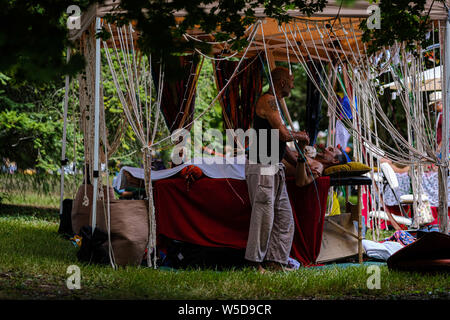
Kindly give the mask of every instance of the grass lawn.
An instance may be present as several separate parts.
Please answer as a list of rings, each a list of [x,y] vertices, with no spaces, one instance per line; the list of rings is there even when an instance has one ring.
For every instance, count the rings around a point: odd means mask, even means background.
[[[305,268],[289,273],[273,273],[262,275],[251,269],[232,270],[228,271],[200,270],[175,271],[150,269],[143,267],[131,267],[115,270],[109,267],[79,264],[76,257],[77,248],[57,234],[58,224],[58,210],[9,205],[0,205],[0,299],[170,299],[237,299],[241,300],[266,299],[270,300],[301,299],[450,299],[450,275],[427,275],[393,272],[384,265],[380,265],[380,289],[368,289],[367,282],[372,273],[368,273],[367,266],[352,266],[345,268],[330,266],[323,268]],[[68,266],[76,264],[81,268],[81,290],[69,290],[66,285]]]

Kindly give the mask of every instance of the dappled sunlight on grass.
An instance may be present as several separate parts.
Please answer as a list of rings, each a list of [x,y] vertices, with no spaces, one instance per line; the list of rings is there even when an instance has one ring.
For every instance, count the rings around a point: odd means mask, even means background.
[[[144,267],[129,267],[113,270],[110,266],[88,265],[79,263],[76,256],[77,248],[69,241],[57,235],[58,219],[54,212],[47,215],[41,212],[30,211],[29,214],[13,214],[8,211],[4,215],[0,208],[0,288],[0,298],[65,299],[249,299],[320,299],[375,298],[386,299],[410,296],[448,298],[450,290],[450,277],[446,275],[426,275],[392,272],[384,265],[380,265],[381,289],[371,290],[367,288],[367,266],[351,266],[344,268],[332,265],[314,268],[303,268],[289,273],[271,272],[261,275],[255,269],[247,268],[221,271],[192,269],[182,270],[153,269]],[[81,268],[81,290],[68,290],[66,286],[67,267],[74,264]]]

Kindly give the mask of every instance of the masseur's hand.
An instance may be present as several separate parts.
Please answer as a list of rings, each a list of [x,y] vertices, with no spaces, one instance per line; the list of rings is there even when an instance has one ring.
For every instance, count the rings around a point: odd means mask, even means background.
[[[310,142],[308,134],[304,131],[299,131],[301,132],[296,132],[296,137],[295,137],[298,142],[299,146],[301,150],[304,150],[305,146],[310,144],[308,143]]]

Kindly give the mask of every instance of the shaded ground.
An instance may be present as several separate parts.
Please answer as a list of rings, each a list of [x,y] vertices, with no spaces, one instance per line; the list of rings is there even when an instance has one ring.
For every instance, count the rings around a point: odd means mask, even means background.
[[[425,274],[394,272],[389,270],[385,265],[380,266],[380,289],[368,289],[367,283],[369,275],[366,266],[354,266],[343,268],[332,266],[325,268],[303,268],[291,273],[273,273],[261,275],[251,269],[233,270],[220,272],[212,270],[189,270],[177,271],[157,270],[141,267],[132,267],[115,270],[108,266],[82,265],[76,259],[77,248],[69,241],[64,239],[57,234],[58,225],[58,210],[41,208],[4,205],[0,207],[0,299],[63,300],[109,299],[130,300],[156,299],[161,300],[293,300],[379,300],[397,301],[401,300],[446,301],[450,300],[450,274]],[[71,265],[78,265],[81,270],[81,290],[68,290],[66,283],[68,277],[67,268]]]
[[[102,291],[108,288],[108,285],[98,286],[95,288],[84,288],[81,290],[69,290],[66,285],[66,278],[44,275],[33,275],[12,271],[0,273],[0,299],[33,299],[44,300],[53,299],[57,300],[66,299],[72,300],[87,299],[104,299]],[[288,298],[292,300],[368,300],[450,300],[450,291],[442,289],[434,289],[429,292],[418,292],[374,295],[365,293],[362,290],[351,295],[338,295],[320,294],[316,297],[312,296],[303,297],[301,296]],[[133,296],[132,300],[140,299],[157,298],[144,295],[139,297]],[[113,296],[106,299],[115,299]]]

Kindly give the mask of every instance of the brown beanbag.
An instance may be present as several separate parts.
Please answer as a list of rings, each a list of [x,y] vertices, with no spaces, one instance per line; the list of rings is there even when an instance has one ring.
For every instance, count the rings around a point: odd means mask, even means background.
[[[91,218],[93,198],[93,185],[86,185],[86,194],[89,200],[88,206],[83,206],[83,200],[85,193],[85,186],[84,184],[79,187],[73,203],[71,215],[72,225],[72,229],[75,234],[78,234],[82,226],[87,225],[91,225]],[[110,187],[110,199],[114,199],[114,193],[113,188]],[[106,194],[107,186],[103,186],[104,193]],[[97,216],[103,211],[98,211]],[[100,209],[103,210],[103,208]]]
[[[149,229],[147,200],[110,200],[111,232],[111,242],[114,254],[116,264],[120,266],[131,265],[139,265],[142,261],[148,241],[148,231]],[[97,215],[97,228],[107,232],[107,226],[105,216],[103,212],[103,205],[99,200],[98,205],[98,212],[102,212],[102,214]]]
[[[437,232],[429,232],[422,237],[393,254],[387,261],[388,268],[392,270],[418,272],[450,272],[450,236],[448,235]]]

